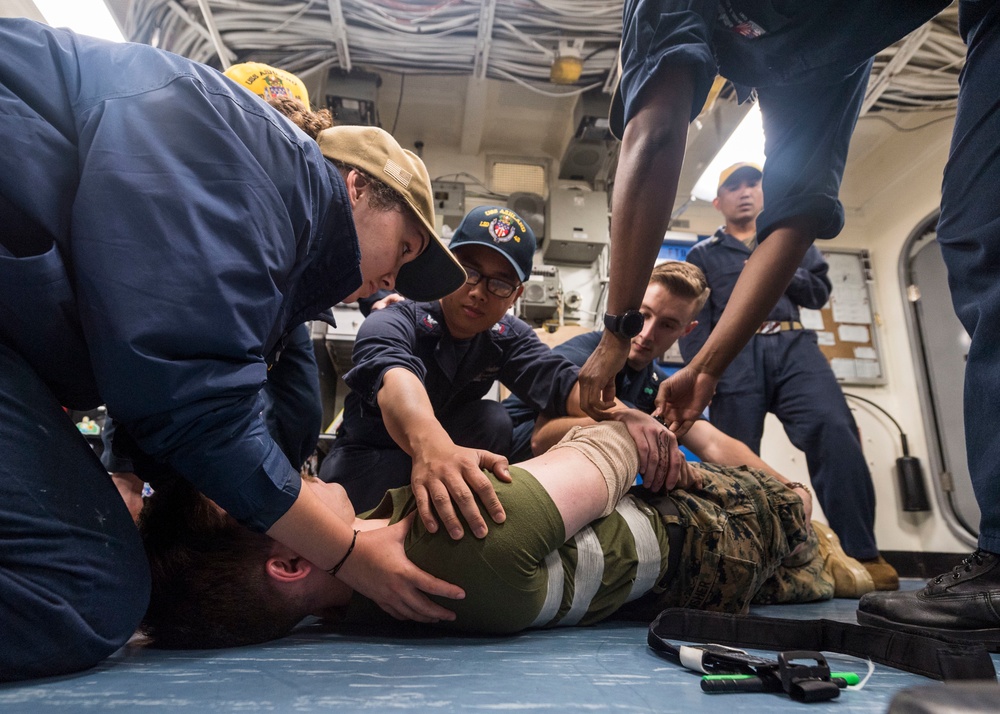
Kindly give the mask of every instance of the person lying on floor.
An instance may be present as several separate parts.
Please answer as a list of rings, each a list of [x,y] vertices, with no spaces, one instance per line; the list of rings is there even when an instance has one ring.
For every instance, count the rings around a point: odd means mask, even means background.
[[[657,363],[657,358],[667,352],[682,336],[690,334],[699,326],[698,317],[711,295],[706,277],[698,266],[685,261],[666,261],[653,269],[640,306],[642,329],[632,340],[627,362],[616,377],[617,397],[634,411],[649,415],[654,411],[657,388],[668,375]],[[803,495],[807,518],[811,518],[811,492],[802,484],[790,482],[764,461],[744,443],[726,434],[702,417],[695,421],[678,442],[701,460],[725,466],[747,466],[770,474]],[[514,425],[510,460],[517,461],[542,453],[556,443],[574,426],[596,423],[588,417],[554,417],[537,411],[512,394],[502,402]],[[875,588],[875,581],[865,566],[851,557],[836,560],[836,597],[857,598]],[[601,331],[577,335],[551,349],[581,368],[602,338]],[[837,537],[828,525],[814,522],[821,538],[832,540]],[[834,548],[842,550],[838,539]]]
[[[446,532],[429,533],[415,513],[415,501],[410,487],[389,490],[377,508],[359,518],[339,484],[315,483],[326,505],[358,530],[391,528],[416,566],[459,585],[467,593],[464,600],[448,601],[458,617],[438,627],[474,633],[507,634],[530,628],[593,624],[627,607],[637,616],[649,617],[669,606],[742,613],[753,603],[804,602],[831,598],[834,590],[829,541],[818,541],[806,520],[801,495],[772,477],[755,469],[684,463],[673,490],[658,493],[632,486],[638,465],[637,447],[621,422],[574,427],[557,445],[544,454],[511,467],[512,482],[505,483],[486,471],[509,516],[484,538],[451,539]],[[245,529],[206,498],[180,481],[148,498],[139,522],[153,574],[152,598],[141,629],[155,647],[210,648],[247,645],[285,636],[308,614],[363,623],[381,617],[375,605],[296,552],[262,534]]]

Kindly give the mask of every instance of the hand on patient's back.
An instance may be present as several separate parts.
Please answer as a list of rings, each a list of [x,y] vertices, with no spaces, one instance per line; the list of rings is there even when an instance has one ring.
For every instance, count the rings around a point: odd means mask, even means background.
[[[479,510],[480,501],[494,522],[501,523],[506,517],[502,506],[488,477],[482,471],[483,467],[490,470],[502,481],[510,482],[507,458],[486,451],[450,445],[444,445],[414,458],[411,481],[419,515],[428,531],[435,533],[442,524],[453,540],[464,536],[463,518],[476,538],[486,537],[488,527]]]

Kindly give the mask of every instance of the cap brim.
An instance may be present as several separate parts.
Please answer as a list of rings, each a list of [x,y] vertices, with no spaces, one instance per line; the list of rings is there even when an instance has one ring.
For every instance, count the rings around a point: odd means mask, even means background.
[[[728,175],[717,187],[721,189],[724,185],[737,183],[743,180],[748,176],[752,176],[756,180],[762,179],[762,171],[755,166],[750,165],[746,165],[738,168]]]
[[[396,280],[395,288],[399,293],[412,300],[419,301],[432,301],[443,297],[457,290],[465,283],[467,276],[464,270],[455,257],[439,238],[433,227],[428,225],[419,212],[414,210],[429,234],[431,239],[425,250],[414,260],[401,267]]]

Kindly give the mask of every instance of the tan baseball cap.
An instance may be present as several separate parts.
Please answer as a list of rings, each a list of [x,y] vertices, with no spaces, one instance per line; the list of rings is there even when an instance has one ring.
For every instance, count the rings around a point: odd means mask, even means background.
[[[401,268],[396,280],[396,289],[406,297],[419,301],[436,300],[455,291],[465,283],[467,277],[463,269],[435,231],[435,215],[431,182],[425,165],[416,154],[402,148],[389,133],[377,127],[346,125],[327,129],[319,133],[317,141],[324,156],[357,168],[374,178],[381,180],[401,195],[431,236],[428,246],[416,259]]]
[[[726,182],[735,177],[741,177],[745,174],[751,175],[756,179],[760,179],[762,175],[762,167],[756,163],[748,162],[738,162],[724,169],[720,174],[717,188],[721,188]]]
[[[266,100],[284,96],[291,96],[302,101],[308,108],[309,104],[309,96],[304,83],[294,74],[262,63],[254,62],[246,62],[233,65],[224,71],[224,75]]]

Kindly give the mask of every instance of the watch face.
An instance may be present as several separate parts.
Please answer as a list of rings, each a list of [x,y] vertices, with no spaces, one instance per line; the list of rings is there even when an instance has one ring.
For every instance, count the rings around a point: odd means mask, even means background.
[[[622,316],[621,325],[621,334],[630,338],[634,337],[641,332],[644,324],[644,318],[640,311],[633,310],[629,310]]]

